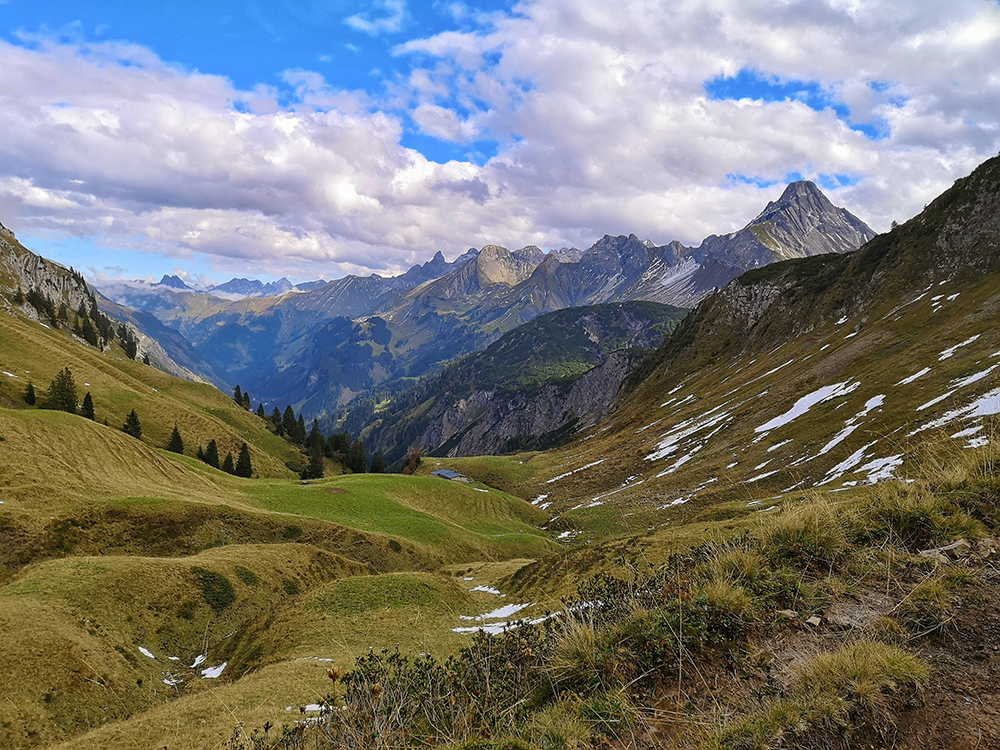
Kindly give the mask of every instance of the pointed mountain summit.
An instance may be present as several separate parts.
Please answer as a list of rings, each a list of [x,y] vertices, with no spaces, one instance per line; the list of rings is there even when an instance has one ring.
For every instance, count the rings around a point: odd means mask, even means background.
[[[185,290],[191,289],[181,278],[175,275],[164,275],[158,283],[161,286],[165,286],[176,289]]]
[[[812,181],[799,181],[790,183],[777,201],[770,202],[761,214],[747,226],[762,242],[784,258],[801,257],[831,252],[849,252],[859,247],[873,237],[874,233],[868,225],[843,208],[836,207]]]
[[[266,284],[256,279],[234,278],[227,282],[216,286],[209,287],[209,291],[219,294],[234,295],[242,297],[256,297],[275,296],[291,290],[293,286],[287,278],[283,278]]]
[[[854,251],[795,258],[749,271],[700,302],[657,352],[622,384],[613,417],[569,446],[525,494],[544,493],[563,529],[586,528],[588,509],[600,502],[620,517],[634,512],[644,525],[677,525],[682,518],[703,518],[708,508],[726,507],[725,519],[773,511],[806,497],[834,498],[861,485],[899,479],[901,488],[923,476],[926,457],[957,456],[995,443],[995,425],[1000,409],[1000,328],[995,324],[1000,301],[1000,157],[991,159],[926,206],[920,214]],[[831,211],[814,185],[796,184],[751,224],[751,229],[799,218],[798,233],[826,232],[839,211]],[[600,470],[564,477],[600,462]],[[934,448],[924,454],[925,440]]]

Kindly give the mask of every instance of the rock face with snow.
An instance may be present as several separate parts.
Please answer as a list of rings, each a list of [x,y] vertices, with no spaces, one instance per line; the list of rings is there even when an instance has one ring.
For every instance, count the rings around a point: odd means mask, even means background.
[[[920,215],[867,243],[858,252],[798,258],[750,270],[701,302],[660,349],[626,380],[605,424],[568,447],[565,461],[550,464],[553,477],[612,455],[601,471],[569,481],[541,478],[539,486],[558,511],[611,494],[626,506],[646,503],[659,524],[723,501],[735,503],[752,494],[769,496],[745,506],[751,511],[767,511],[807,490],[834,494],[864,483],[906,478],[910,459],[921,455],[923,440],[952,441],[959,451],[988,446],[1000,407],[1000,202],[1000,157],[990,160],[931,203]]]

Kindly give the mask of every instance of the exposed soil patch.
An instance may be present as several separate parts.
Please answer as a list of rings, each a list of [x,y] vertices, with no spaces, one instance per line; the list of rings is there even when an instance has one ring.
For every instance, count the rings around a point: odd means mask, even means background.
[[[934,669],[931,684],[924,692],[922,704],[902,713],[897,720],[898,736],[895,746],[898,750],[983,750],[1000,747],[1000,620],[996,617],[1000,599],[1000,572],[991,564],[976,571],[981,583],[956,597],[954,618],[944,635],[915,642],[913,651]]]
[[[343,495],[348,494],[347,490],[340,488],[325,488],[325,492],[332,494]]]
[[[949,619],[943,634],[913,638],[900,644],[932,668],[931,683],[921,691],[901,687],[886,696],[888,713],[857,715],[848,726],[802,727],[774,740],[768,747],[805,750],[845,750],[851,748],[906,750],[986,750],[1000,746],[1000,572],[990,560],[970,568],[978,580],[973,584],[953,588]],[[870,636],[872,623],[885,616],[893,616],[909,590],[927,574],[915,572],[914,579],[880,590],[869,590],[829,605],[819,616],[822,624],[812,627],[797,617],[764,633],[755,642],[751,651],[735,661],[727,657],[688,660],[679,686],[674,675],[664,675],[664,683],[651,709],[647,731],[628,739],[637,747],[697,748],[712,734],[708,729],[759,711],[770,698],[786,691],[801,667],[818,653],[835,651],[846,643]]]

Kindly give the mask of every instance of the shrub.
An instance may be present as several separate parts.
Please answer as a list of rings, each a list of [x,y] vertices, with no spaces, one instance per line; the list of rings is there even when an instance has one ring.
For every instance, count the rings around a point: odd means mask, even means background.
[[[793,562],[803,567],[832,566],[844,556],[847,550],[847,541],[842,521],[829,503],[824,500],[815,500],[805,504],[792,507],[769,519],[764,531],[763,540],[764,552],[774,559]]]
[[[236,598],[236,592],[230,581],[222,574],[199,567],[194,565],[191,570],[201,590],[204,600],[217,613],[222,611],[235,602]]]
[[[256,573],[249,569],[241,565],[237,565],[234,569],[234,573],[243,583],[249,586],[259,586],[260,580]]]

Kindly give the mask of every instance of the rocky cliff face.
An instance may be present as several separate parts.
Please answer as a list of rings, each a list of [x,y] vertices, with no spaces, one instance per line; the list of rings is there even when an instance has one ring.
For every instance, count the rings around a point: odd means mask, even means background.
[[[782,259],[829,253],[843,253],[853,251],[872,238],[874,234],[868,226],[845,209],[834,206],[813,182],[801,181],[789,184],[778,201],[769,203],[764,210],[749,226],[759,240]]]
[[[485,349],[450,365],[441,374],[382,401],[376,411],[372,400],[349,411],[346,424],[353,431],[367,430],[366,442],[393,462],[402,456],[408,447],[419,446],[423,452],[439,455],[464,455],[545,447],[601,419],[627,373],[673,329],[686,311],[645,301],[568,308],[544,315],[508,333]]]
[[[25,292],[32,288],[54,301],[63,302],[72,309],[76,310],[83,301],[89,305],[90,291],[80,277],[72,274],[65,268],[31,252],[22,246],[10,231],[0,225],[4,230],[0,235],[0,261],[10,275],[13,289],[19,287]]]
[[[633,350],[621,350],[611,354],[604,362],[590,370],[569,386],[551,381],[536,392],[506,392],[475,390],[470,396],[447,408],[437,415],[417,442],[426,454],[447,456],[492,455],[524,449],[544,449],[600,421],[617,394],[620,384],[648,352]]]
[[[183,364],[175,359],[160,342],[165,336],[153,337],[124,310],[114,310],[115,306],[106,299],[97,298],[82,276],[36,254],[24,247],[8,229],[0,224],[0,277],[3,283],[14,293],[19,289],[26,295],[31,289],[50,300],[57,308],[61,303],[74,312],[82,305],[89,310],[96,300],[102,313],[111,317],[117,326],[124,326],[137,343],[137,360],[148,356],[170,373],[195,381],[202,381],[203,359],[188,345],[190,359]],[[18,312],[35,320],[39,319],[37,310],[27,302],[16,307]],[[14,313],[13,307],[8,311]]]

